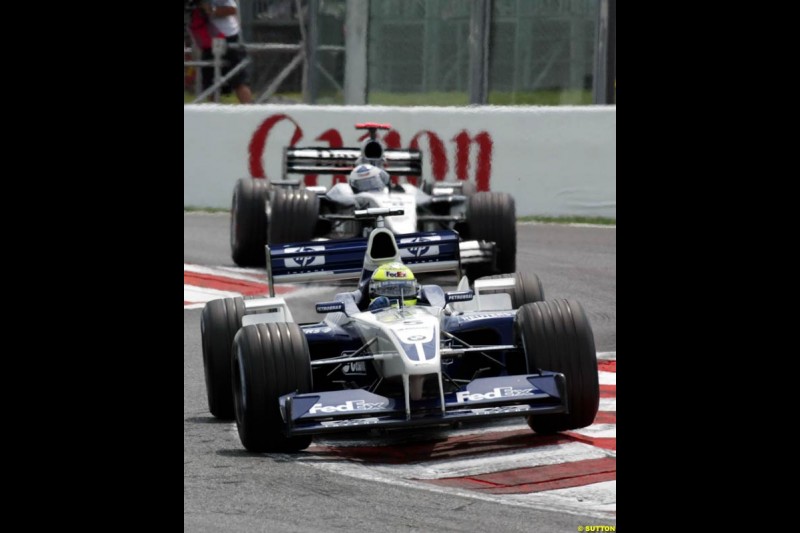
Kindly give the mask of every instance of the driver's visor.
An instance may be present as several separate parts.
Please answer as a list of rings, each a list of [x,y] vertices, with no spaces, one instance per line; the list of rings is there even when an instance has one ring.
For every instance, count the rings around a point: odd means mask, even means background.
[[[400,297],[411,297],[416,295],[416,281],[412,280],[389,280],[385,281],[379,281],[373,282],[372,291],[375,296]]]

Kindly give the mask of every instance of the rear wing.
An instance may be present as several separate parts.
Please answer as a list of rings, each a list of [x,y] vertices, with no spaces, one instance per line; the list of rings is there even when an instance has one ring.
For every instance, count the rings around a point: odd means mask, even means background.
[[[284,151],[283,162],[283,179],[289,174],[348,174],[356,167],[356,160],[362,156],[361,148],[335,148],[313,147],[300,148],[286,147]],[[415,149],[387,149],[382,151],[385,159],[385,170],[391,175],[422,176],[422,156],[420,151]]]
[[[347,279],[359,279],[363,271],[367,249],[368,238],[351,238],[351,239],[270,245],[266,247],[267,267],[270,295],[274,297],[274,283],[280,283],[325,281]],[[449,229],[435,232],[421,232],[394,236],[403,263],[415,273],[438,272],[457,272],[459,277],[461,269],[459,239],[458,233]]]

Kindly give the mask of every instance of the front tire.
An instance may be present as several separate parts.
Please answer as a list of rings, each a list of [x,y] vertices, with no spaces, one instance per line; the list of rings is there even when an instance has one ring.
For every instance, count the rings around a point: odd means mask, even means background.
[[[228,420],[234,418],[234,404],[232,388],[231,359],[233,340],[240,326],[245,307],[241,297],[211,300],[204,306],[201,318],[201,335],[204,370],[209,410],[215,417]]]
[[[267,240],[267,224],[266,205],[268,200],[269,184],[266,179],[256,178],[240,178],[235,185],[232,201],[230,231],[230,242],[233,261],[239,266],[246,267],[264,267],[266,260],[265,247]]]
[[[599,380],[593,332],[587,316],[579,303],[566,300],[555,300],[523,305],[518,311],[514,322],[516,342],[523,347],[528,366],[528,371],[532,373],[543,370],[563,373],[566,379],[568,413],[551,415],[535,415],[527,417],[529,426],[538,433],[552,433],[585,427],[593,424],[599,405]]]
[[[305,449],[311,444],[312,436],[287,437],[283,432],[285,425],[279,409],[279,396],[293,392],[305,393],[312,391],[312,379],[309,350],[305,336],[297,323],[269,323],[244,326],[236,335],[234,340],[233,369],[233,384],[237,427],[241,442],[250,452],[280,452],[291,453]]]

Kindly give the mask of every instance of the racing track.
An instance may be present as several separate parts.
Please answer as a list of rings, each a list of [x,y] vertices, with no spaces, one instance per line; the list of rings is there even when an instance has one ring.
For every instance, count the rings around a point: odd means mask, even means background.
[[[229,293],[256,294],[265,288],[259,272],[235,270],[228,254],[228,215],[184,214],[184,244],[185,281],[184,312],[184,531],[263,531],[276,532],[363,531],[576,532],[578,526],[616,524],[616,229],[522,224],[518,226],[518,270],[534,270],[543,281],[547,298],[566,298],[581,301],[590,316],[601,361],[601,411],[592,427],[555,437],[536,436],[520,419],[467,427],[458,430],[418,432],[380,438],[356,435],[316,440],[308,450],[295,456],[276,454],[250,454],[242,448],[233,423],[216,421],[207,411],[199,331],[201,301]],[[319,316],[302,309],[340,289],[328,287],[298,287],[285,293],[297,321],[317,321]],[[446,286],[448,278],[434,280]]]

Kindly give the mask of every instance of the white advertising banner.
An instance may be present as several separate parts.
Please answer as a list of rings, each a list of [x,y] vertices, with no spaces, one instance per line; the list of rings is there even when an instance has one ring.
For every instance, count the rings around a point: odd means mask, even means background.
[[[517,215],[584,216],[616,217],[616,106],[493,107],[487,106],[470,108],[418,107],[270,105],[184,105],[184,207],[229,207],[236,179],[247,176],[281,179],[283,150],[285,146],[359,147],[367,132],[355,129],[355,123],[366,122],[390,123],[393,129],[381,133],[390,148],[419,148],[423,155],[423,180],[471,180],[481,190],[510,192],[515,198]],[[321,175],[304,177],[307,184],[329,185],[340,176]]]

